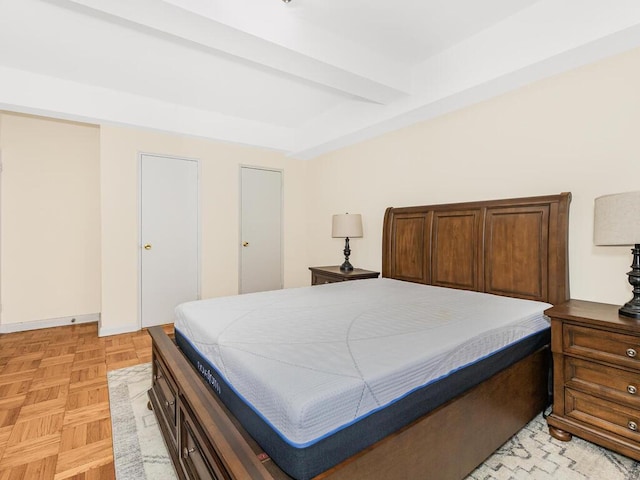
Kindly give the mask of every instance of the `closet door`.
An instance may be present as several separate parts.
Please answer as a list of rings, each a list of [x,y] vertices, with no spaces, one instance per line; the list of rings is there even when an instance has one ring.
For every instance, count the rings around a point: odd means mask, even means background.
[[[239,289],[240,293],[247,293],[278,289],[282,288],[282,175],[281,171],[249,167],[241,167],[241,232]]]
[[[198,163],[194,160],[143,154],[140,159],[140,316],[142,327],[170,323],[174,322],[174,309],[179,303],[199,299]]]

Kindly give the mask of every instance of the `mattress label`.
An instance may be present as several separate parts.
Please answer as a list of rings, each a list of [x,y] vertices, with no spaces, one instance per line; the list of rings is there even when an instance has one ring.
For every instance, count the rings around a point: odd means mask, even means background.
[[[205,367],[199,360],[197,363],[197,368],[201,375],[203,376],[218,395],[221,395],[221,388],[219,383],[215,377],[214,377],[209,368]]]

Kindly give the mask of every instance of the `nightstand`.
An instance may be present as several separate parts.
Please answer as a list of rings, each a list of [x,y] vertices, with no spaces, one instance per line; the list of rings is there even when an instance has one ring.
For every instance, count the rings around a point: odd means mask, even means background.
[[[569,441],[574,435],[640,461],[640,321],[618,315],[619,306],[576,300],[570,301],[545,311],[551,319],[551,347],[553,355],[554,391],[553,411],[547,419],[550,434],[560,440]]]
[[[319,267],[309,267],[311,274],[311,284],[316,285],[339,282],[372,278],[378,278],[379,272],[372,271],[356,268],[348,272],[341,271],[339,266],[323,266]]]

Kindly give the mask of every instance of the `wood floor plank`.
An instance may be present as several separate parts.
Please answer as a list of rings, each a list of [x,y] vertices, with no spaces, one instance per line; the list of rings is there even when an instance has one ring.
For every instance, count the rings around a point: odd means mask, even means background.
[[[111,438],[96,442],[71,450],[59,453],[56,466],[56,473],[53,479],[57,480],[83,472],[89,469],[105,465],[113,461],[113,451]]]
[[[92,406],[75,409],[66,412],[64,421],[65,425],[78,424],[86,423],[96,419],[106,418],[110,418],[109,402],[104,402]]]
[[[73,364],[75,357],[75,353],[70,353],[62,355],[54,355],[56,356],[50,355],[48,357],[45,351],[45,355],[40,362],[39,366],[40,368],[45,367],[64,364]]]
[[[64,412],[47,413],[36,416],[28,416],[24,419],[21,410],[18,419],[14,425],[11,435],[9,438],[9,442],[14,445],[26,443],[43,438],[52,436],[59,435],[62,429],[63,421],[65,415]]]
[[[26,355],[17,358],[9,360],[5,365],[1,373],[5,375],[18,372],[25,373],[37,370],[40,365],[41,361],[42,355],[38,353],[34,354]]]
[[[107,367],[106,362],[103,358],[102,362],[91,365],[84,365],[80,367],[74,364],[74,366],[70,376],[70,388],[73,393],[79,389],[91,390],[98,389],[107,386],[107,377],[106,379]]]
[[[62,385],[69,384],[72,367],[72,363],[62,363],[46,366],[41,366],[34,374],[31,389],[38,389],[56,386],[57,385]]]
[[[92,409],[95,405],[108,404],[109,400],[108,387],[105,377],[103,384],[93,388],[87,388],[83,386],[75,389],[71,389],[68,396],[66,408],[67,413],[73,412],[78,409],[90,407]]]
[[[32,381],[32,374],[21,372],[16,372],[0,375],[0,399],[3,399],[15,396],[25,395],[28,391]]]
[[[114,480],[115,476],[107,378],[107,371],[151,361],[151,341],[146,331],[99,338],[96,324],[79,324],[69,326],[0,335],[0,480]],[[173,331],[172,324],[164,327],[170,335]]]
[[[39,354],[44,357],[44,352],[48,343],[46,342],[34,342],[32,343],[28,343],[19,345],[15,348],[15,352],[16,356],[22,356],[30,354]]]
[[[31,439],[18,443],[12,443],[10,439],[5,449],[0,465],[0,470],[17,467],[21,465],[39,461],[41,459],[50,456],[55,456],[58,454],[60,441],[60,434],[58,433]]]
[[[9,468],[0,468],[0,480],[53,480],[55,473],[55,467],[57,459],[57,455],[51,455],[34,461]]]
[[[112,353],[120,351],[124,351],[134,349],[135,347],[132,340],[132,335],[127,333],[121,335],[108,338],[105,341],[105,348],[108,353]]]
[[[33,389],[29,391],[25,398],[20,414],[22,418],[41,416],[50,413],[64,413],[65,406],[67,401],[68,389],[68,385],[64,384],[59,384],[38,389]]]
[[[23,404],[26,397],[26,395],[19,396],[0,399],[0,448],[3,449],[7,442],[12,429],[17,421]],[[0,458],[2,457],[2,453],[0,451]]]
[[[89,348],[85,348],[77,351],[74,360],[77,366],[85,365],[90,365],[98,363],[104,362],[106,353],[104,347],[99,345],[94,345]]]
[[[44,357],[42,358],[59,357],[69,355],[74,355],[76,352],[76,343],[74,342],[70,344],[63,344],[61,345],[57,344],[48,346],[44,353]]]
[[[89,422],[85,422],[78,424],[65,425],[61,438],[60,453],[78,449],[90,444],[106,440],[111,440],[112,436],[110,417],[100,419]]]
[[[113,461],[106,464],[90,468],[88,470],[69,476],[64,476],[64,474],[59,474],[56,478],[59,480],[115,480],[115,469]]]
[[[76,345],[76,352],[81,352],[89,350],[99,349],[100,348],[104,349],[105,343],[105,339],[98,337],[96,333],[95,337],[91,334],[87,334],[79,337]]]
[[[108,370],[113,370],[123,368],[141,363],[135,351],[133,350],[127,350],[109,354],[106,357]]]

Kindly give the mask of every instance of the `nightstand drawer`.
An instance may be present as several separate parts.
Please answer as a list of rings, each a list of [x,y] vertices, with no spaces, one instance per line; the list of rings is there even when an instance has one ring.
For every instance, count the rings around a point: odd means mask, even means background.
[[[600,364],[571,357],[567,357],[565,361],[565,382],[568,387],[575,388],[618,402],[622,402],[632,407],[640,409],[640,373],[615,368]]]
[[[573,354],[601,361],[636,369],[640,369],[640,337],[591,328],[587,328],[566,323],[563,327],[563,347],[564,353]]]
[[[344,281],[347,279],[326,276],[316,273],[312,272],[312,282],[311,280],[312,285],[319,285]]]
[[[596,397],[579,392],[567,389],[565,395],[565,414],[566,416],[592,426],[632,440],[636,442],[640,441],[640,413],[637,409],[625,406]]]

